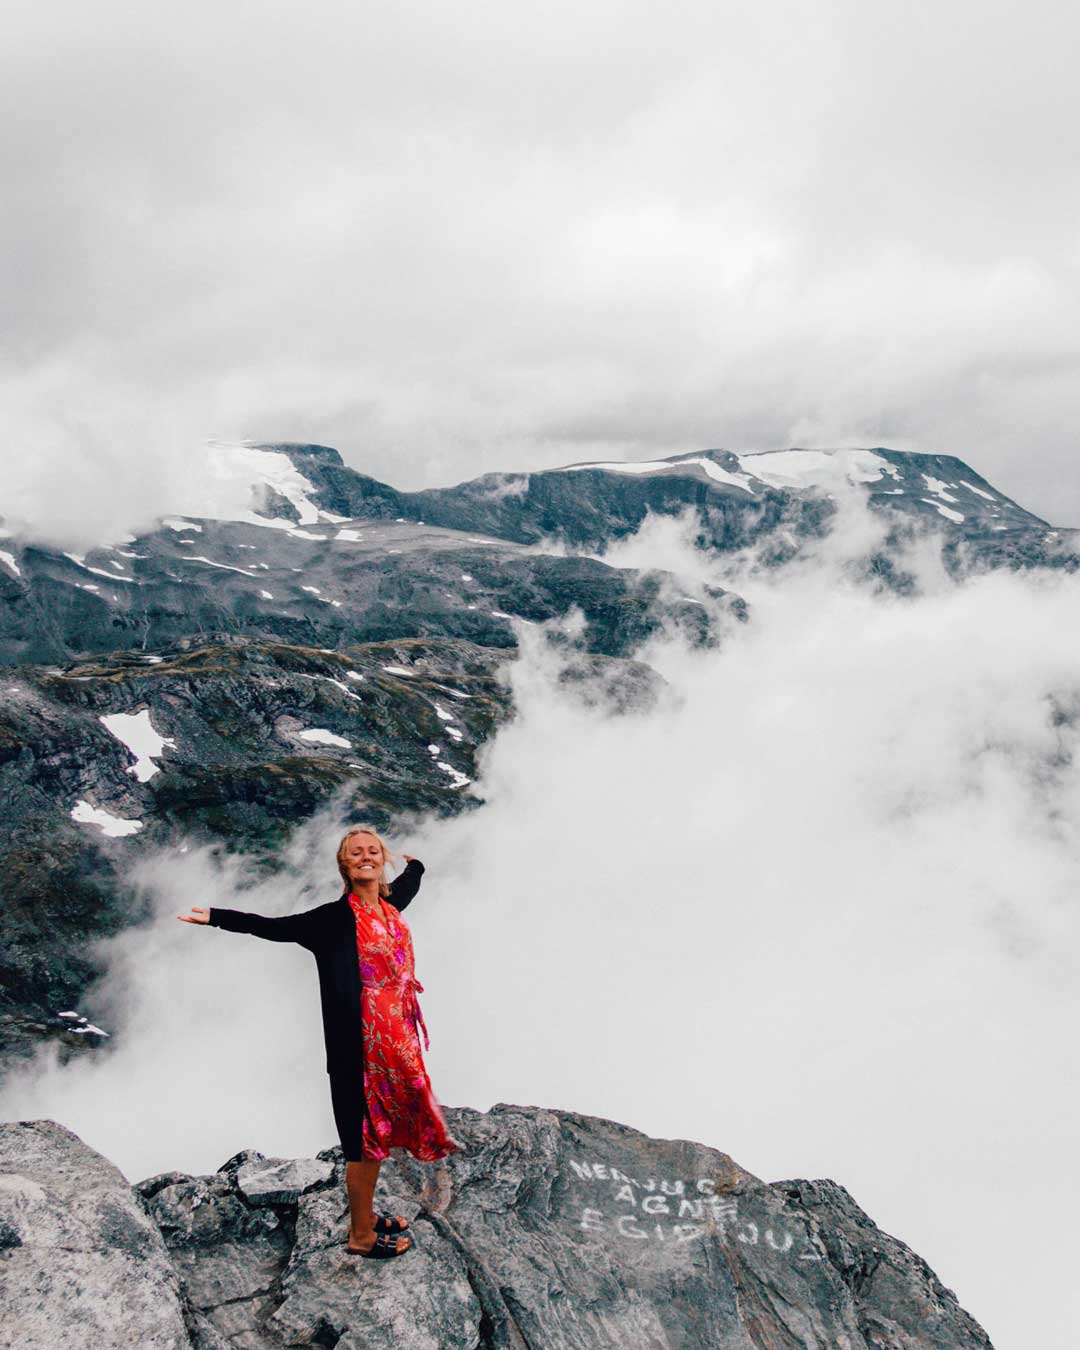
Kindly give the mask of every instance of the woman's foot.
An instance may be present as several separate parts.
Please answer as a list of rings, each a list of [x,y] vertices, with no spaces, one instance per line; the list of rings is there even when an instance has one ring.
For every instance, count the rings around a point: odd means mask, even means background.
[[[374,1246],[377,1239],[380,1235],[372,1228],[367,1234],[359,1235],[350,1232],[346,1247],[350,1252],[370,1252]],[[396,1251],[400,1253],[406,1251],[411,1244],[412,1238],[405,1236],[399,1236],[396,1240]],[[382,1235],[384,1243],[392,1240],[386,1235]]]

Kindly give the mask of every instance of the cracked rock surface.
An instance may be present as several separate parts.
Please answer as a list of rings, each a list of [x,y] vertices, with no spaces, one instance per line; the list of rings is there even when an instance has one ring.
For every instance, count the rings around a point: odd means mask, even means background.
[[[0,1316],[20,1346],[172,1346],[214,1350],[315,1346],[351,1350],[609,1350],[806,1350],[975,1350],[992,1344],[924,1262],[899,1240],[880,1231],[841,1185],[829,1180],[764,1182],[712,1147],[684,1140],[658,1140],[611,1121],[563,1111],[500,1104],[487,1111],[445,1108],[461,1151],[436,1164],[419,1163],[400,1150],[381,1168],[375,1209],[408,1216],[414,1247],[398,1260],[370,1261],[347,1255],[348,1207],[340,1149],[327,1149],[313,1159],[277,1159],[246,1148],[209,1177],[167,1172],[129,1187],[114,1166],[51,1120],[0,1126]],[[63,1242],[79,1253],[77,1277],[57,1272],[52,1256]]]

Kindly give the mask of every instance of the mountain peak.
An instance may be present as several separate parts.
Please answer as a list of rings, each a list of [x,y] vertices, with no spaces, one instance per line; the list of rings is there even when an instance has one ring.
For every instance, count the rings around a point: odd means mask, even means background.
[[[875,507],[887,506],[910,515],[927,515],[927,510],[952,524],[995,534],[1020,527],[1046,531],[1049,524],[993,488],[983,477],[956,456],[859,447],[791,448],[739,452],[715,448],[641,461],[602,461],[573,463],[551,470],[549,474],[598,472],[628,481],[661,483],[687,477],[748,503],[781,491],[798,497],[815,495],[850,484],[865,487]]]
[[[344,462],[339,452],[333,448],[317,444],[285,442],[254,443],[254,448],[284,454],[300,469],[307,464],[315,464],[334,467],[344,467]]]

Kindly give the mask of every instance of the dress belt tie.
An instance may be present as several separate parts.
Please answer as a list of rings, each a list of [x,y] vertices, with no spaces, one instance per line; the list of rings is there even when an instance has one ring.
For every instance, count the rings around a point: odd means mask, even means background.
[[[371,980],[363,981],[363,986],[369,988],[380,988],[393,983],[399,983],[404,986],[408,1004],[408,1016],[416,1028],[423,1033],[425,1050],[429,1048],[429,1037],[417,997],[417,992],[424,992],[424,988],[414,976],[403,975],[381,980]]]
[[[414,1025],[418,1030],[423,1032],[425,1049],[429,1049],[429,1041],[427,1029],[420,1008],[417,993],[423,991],[423,986],[413,977],[407,977],[410,995],[410,1012]]]

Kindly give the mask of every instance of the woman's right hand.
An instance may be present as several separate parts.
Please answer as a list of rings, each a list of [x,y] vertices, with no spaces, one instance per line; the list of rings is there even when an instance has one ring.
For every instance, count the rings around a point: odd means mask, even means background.
[[[210,909],[205,909],[197,907],[192,907],[191,913],[184,915],[177,915],[177,918],[182,921],[199,924],[208,924],[210,917]]]

